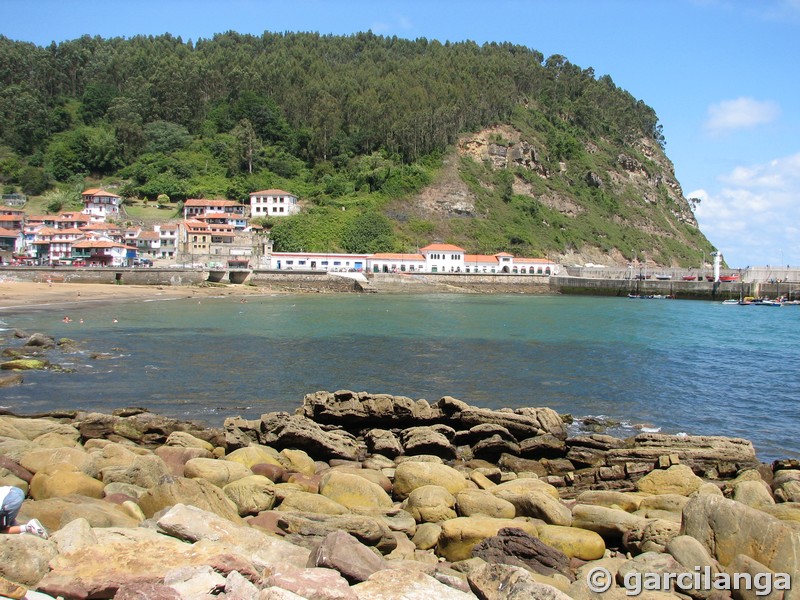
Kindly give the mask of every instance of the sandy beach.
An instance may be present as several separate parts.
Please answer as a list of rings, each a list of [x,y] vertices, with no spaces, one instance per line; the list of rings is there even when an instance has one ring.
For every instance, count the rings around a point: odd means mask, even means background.
[[[50,284],[46,283],[6,280],[0,282],[0,313],[17,309],[39,309],[54,308],[93,302],[134,302],[146,300],[220,296],[241,296],[262,295],[276,291],[246,285],[210,286],[178,286],[126,285],[54,282]]]

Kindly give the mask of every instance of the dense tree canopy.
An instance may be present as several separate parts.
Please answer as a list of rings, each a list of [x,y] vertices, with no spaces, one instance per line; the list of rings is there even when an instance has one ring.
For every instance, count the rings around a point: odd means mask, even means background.
[[[607,219],[618,200],[604,191],[590,190],[583,180],[586,171],[605,168],[637,140],[649,139],[664,145],[655,111],[591,69],[578,67],[559,54],[549,57],[526,47],[505,43],[446,42],[378,36],[370,32],[341,36],[298,33],[247,35],[229,32],[193,42],[169,35],[103,39],[89,36],[41,47],[0,36],[0,185],[39,196],[55,185],[60,191],[82,181],[113,181],[124,197],[179,202],[192,197],[224,197],[246,202],[250,191],[284,186],[304,198],[304,214],[274,224],[273,237],[277,249],[404,251],[414,248],[421,237],[443,233],[442,225],[391,206],[392,201],[412,195],[432,180],[446,150],[464,133],[508,122],[537,143],[537,158],[544,172],[565,174],[545,184],[529,172],[472,173],[470,186],[481,207],[481,219],[446,225],[453,240],[471,239],[480,251],[565,249],[598,238],[595,219]],[[533,189],[575,197],[595,208],[581,215],[582,233],[534,199],[517,196],[514,183],[522,178]],[[603,242],[627,253],[643,241],[627,226]],[[597,142],[603,146],[602,156],[589,157],[585,148]],[[51,205],[65,205],[62,195],[54,194]]]
[[[447,146],[459,132],[507,119],[518,103],[534,103],[554,118],[565,118],[582,126],[588,133],[621,137],[659,134],[655,112],[615,86],[609,77],[595,78],[592,69],[582,70],[560,55],[546,59],[534,50],[509,44],[443,43],[421,39],[412,41],[363,33],[345,37],[313,34],[264,34],[259,37],[229,32],[191,43],[169,35],[106,39],[86,36],[44,48],[0,37],[0,142],[25,155],[46,151],[57,132],[76,127],[95,126],[112,130],[116,138],[115,153],[86,169],[104,168],[118,160],[129,162],[143,152],[164,151],[163,144],[178,145],[180,133],[209,136],[236,132],[247,148],[236,148],[233,167],[250,171],[254,166],[246,154],[258,144],[278,145],[294,155],[312,162],[385,150],[410,160]]]

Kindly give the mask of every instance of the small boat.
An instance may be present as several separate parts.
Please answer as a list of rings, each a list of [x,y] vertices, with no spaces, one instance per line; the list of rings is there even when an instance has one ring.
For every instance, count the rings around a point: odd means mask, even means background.
[[[728,275],[726,276],[720,276],[719,278],[720,282],[733,282],[738,281],[738,275]]]
[[[739,305],[740,301],[736,299],[727,299],[722,302],[722,304],[727,305]]]
[[[691,275],[686,275],[681,278],[685,281],[693,281],[697,280],[697,276]]]
[[[672,279],[672,275],[670,274],[658,274],[655,276],[657,280],[668,280]]]
[[[752,304],[758,306],[781,307],[782,303],[776,300],[772,300],[767,298],[761,298],[753,300]]]

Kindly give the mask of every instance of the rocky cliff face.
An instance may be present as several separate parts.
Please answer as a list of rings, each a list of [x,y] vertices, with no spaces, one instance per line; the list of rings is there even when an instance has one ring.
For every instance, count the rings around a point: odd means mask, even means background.
[[[561,227],[565,227],[592,209],[578,188],[600,191],[617,203],[616,213],[605,219],[622,226],[634,228],[652,243],[637,242],[650,259],[658,263],[659,244],[667,238],[686,245],[688,254],[698,253],[706,241],[699,231],[696,219],[675,175],[672,163],[655,141],[644,138],[636,140],[622,151],[611,152],[609,144],[588,142],[583,145],[583,160],[548,161],[549,150],[544,143],[532,137],[528,139],[511,125],[501,125],[463,136],[458,142],[455,152],[445,159],[444,168],[435,182],[412,200],[415,216],[437,220],[472,218],[483,219],[490,217],[491,209],[478,201],[478,194],[464,181],[462,160],[469,159],[493,172],[513,170],[513,194],[529,198],[564,217]],[[629,252],[588,240],[579,247],[553,249],[549,256],[559,255],[562,261],[583,263],[588,261],[604,264],[626,264],[632,259]],[[659,261],[666,266],[677,266],[679,259]],[[494,185],[487,178],[479,184],[490,190]],[[597,237],[604,237],[601,229]]]

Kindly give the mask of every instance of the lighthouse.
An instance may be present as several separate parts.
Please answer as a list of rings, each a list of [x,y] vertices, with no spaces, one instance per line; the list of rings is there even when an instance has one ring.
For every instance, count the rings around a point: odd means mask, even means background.
[[[714,259],[713,266],[713,282],[720,282],[720,271],[722,259],[722,252],[716,251],[711,253],[711,255]]]

